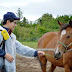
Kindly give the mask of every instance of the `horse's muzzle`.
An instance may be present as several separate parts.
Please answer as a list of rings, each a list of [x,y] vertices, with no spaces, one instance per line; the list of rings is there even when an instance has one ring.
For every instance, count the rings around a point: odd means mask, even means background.
[[[62,56],[60,52],[56,53],[54,51],[54,58],[57,60],[61,58]]]

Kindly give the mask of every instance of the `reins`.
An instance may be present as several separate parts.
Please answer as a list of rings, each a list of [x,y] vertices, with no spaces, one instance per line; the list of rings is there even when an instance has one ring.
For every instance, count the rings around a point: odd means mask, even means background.
[[[68,45],[66,45],[60,41],[56,42],[59,43],[65,47],[65,52],[70,51],[72,51],[72,49],[68,49],[68,48],[72,43],[72,42]],[[37,50],[48,51],[54,51],[54,49],[35,49]],[[44,55],[52,57],[55,57],[49,54],[45,53]]]
[[[44,55],[50,56],[51,57],[55,57],[49,54],[45,53]]]
[[[72,43],[72,42],[68,45],[66,45],[60,41],[57,42],[59,43],[65,47],[65,52],[70,51],[72,51],[72,49],[68,49],[68,48]],[[49,54],[45,53],[44,55],[52,57],[55,57]],[[47,49],[45,50],[46,49],[41,49],[39,50],[49,51]],[[52,49],[51,49],[52,51],[54,50]]]
[[[68,45],[66,45],[60,41],[57,42],[61,44],[65,47],[65,52],[68,51],[72,51],[72,49],[68,49],[68,48],[72,43],[72,42]]]

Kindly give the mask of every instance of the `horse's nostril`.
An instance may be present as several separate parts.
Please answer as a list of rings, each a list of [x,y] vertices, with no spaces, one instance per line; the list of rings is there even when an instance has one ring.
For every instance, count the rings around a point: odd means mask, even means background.
[[[60,55],[60,52],[59,53]]]
[[[60,55],[61,53],[59,51],[58,53],[54,53],[54,56]]]
[[[64,53],[66,53],[65,51]]]
[[[55,52],[54,55],[55,57]]]
[[[57,54],[60,55],[60,52]]]

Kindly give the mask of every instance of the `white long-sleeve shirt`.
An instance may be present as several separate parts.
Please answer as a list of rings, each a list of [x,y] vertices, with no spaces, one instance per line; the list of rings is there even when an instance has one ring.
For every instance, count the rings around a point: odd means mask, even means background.
[[[36,50],[27,46],[22,45],[19,41],[16,40],[16,36],[12,33],[11,36],[8,37],[10,38],[5,41],[5,52],[11,54],[12,55],[14,59],[13,62],[9,63],[11,62],[8,62],[5,58],[5,62],[4,63],[3,57],[0,57],[0,70],[5,63],[5,69],[6,67],[7,72],[16,72],[16,61],[15,63],[16,59],[15,56],[16,58],[16,53],[20,54],[21,55],[30,57],[34,57],[34,55],[36,51]],[[2,34],[1,33],[0,31],[0,44],[2,42],[3,38]],[[3,30],[4,30],[4,28],[0,26],[0,29]],[[2,49],[2,45],[0,48],[1,49]]]

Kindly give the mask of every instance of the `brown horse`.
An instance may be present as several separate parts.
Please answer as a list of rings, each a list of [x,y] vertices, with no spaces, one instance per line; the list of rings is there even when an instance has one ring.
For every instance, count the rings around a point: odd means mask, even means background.
[[[58,24],[60,25],[60,30],[57,34],[57,32],[49,32],[43,35],[38,42],[38,48],[41,48],[39,49],[44,48],[54,48],[55,49],[56,48],[55,52],[51,51],[47,51],[49,52],[45,51],[46,54],[50,54],[50,56],[48,55],[40,56],[39,59],[41,65],[42,71],[42,72],[46,72],[46,66],[47,60],[51,62],[51,66],[48,72],[53,72],[56,67],[56,66],[63,67],[65,68],[65,72],[70,72],[72,68],[72,62],[71,64],[72,60],[72,55],[71,57],[72,51],[68,51],[66,50],[71,49],[72,45],[71,41],[72,43],[72,21],[69,21],[69,24],[60,23],[58,20]],[[57,59],[59,60],[56,60]]]

